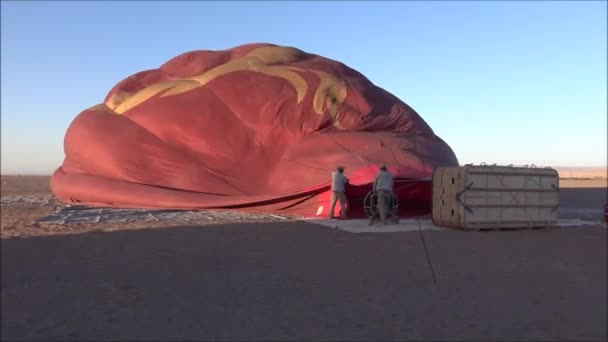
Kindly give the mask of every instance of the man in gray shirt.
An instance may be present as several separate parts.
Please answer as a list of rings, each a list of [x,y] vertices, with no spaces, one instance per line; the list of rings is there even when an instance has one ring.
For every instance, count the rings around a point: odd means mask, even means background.
[[[345,218],[347,210],[347,202],[345,192],[345,186],[348,181],[343,173],[345,169],[341,166],[338,166],[336,170],[332,172],[331,197],[329,213],[329,218],[332,219],[334,218],[334,213],[336,201],[340,201],[340,217]]]
[[[386,224],[387,215],[390,210],[392,210],[393,178],[391,174],[387,170],[386,165],[381,165],[380,170],[376,177],[374,182],[373,189],[377,196],[377,207],[381,218],[382,224]],[[374,216],[370,217],[370,225],[373,224]]]

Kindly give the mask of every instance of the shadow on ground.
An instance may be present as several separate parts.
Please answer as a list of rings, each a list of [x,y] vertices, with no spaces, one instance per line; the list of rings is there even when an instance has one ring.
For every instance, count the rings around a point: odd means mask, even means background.
[[[437,278],[434,286],[418,232],[383,234],[352,234],[302,222],[291,223],[249,224],[90,233],[21,239],[1,240],[2,289],[1,330],[2,340],[110,340],[317,340],[606,340],[606,228],[540,230],[505,232],[428,231],[424,233]]]
[[[593,220],[600,222],[604,222],[604,213],[603,206],[608,203],[608,188],[562,188],[560,191],[560,218],[571,219]]]

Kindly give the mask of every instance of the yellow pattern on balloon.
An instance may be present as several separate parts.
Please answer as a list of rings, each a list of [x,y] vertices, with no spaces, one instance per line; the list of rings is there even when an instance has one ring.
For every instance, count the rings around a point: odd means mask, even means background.
[[[308,87],[307,83],[298,72],[306,72],[306,70],[291,66],[285,66],[281,64],[299,60],[304,53],[298,49],[286,47],[262,47],[252,50],[249,54],[213,68],[199,75],[167,81],[150,85],[134,93],[118,92],[109,98],[105,103],[109,108],[114,110],[117,114],[122,114],[144,102],[160,93],[162,97],[177,95],[203,86],[215,79],[227,74],[238,71],[248,71],[259,72],[271,76],[283,78],[295,88],[297,95],[297,103],[301,103],[307,93]],[[346,82],[328,73],[320,71],[313,71],[318,75],[320,82],[313,99],[313,107],[316,113],[321,115],[325,112],[323,108],[324,103],[331,117],[335,127],[342,128],[338,122],[339,109],[345,99],[347,91]]]
[[[347,85],[345,81],[328,73],[320,71],[313,71],[320,77],[320,83],[315,93],[313,100],[313,107],[316,113],[320,114],[324,114],[323,105],[326,102],[326,107],[332,119],[334,127],[342,128],[338,120],[339,118],[339,110],[345,99],[347,94]]]

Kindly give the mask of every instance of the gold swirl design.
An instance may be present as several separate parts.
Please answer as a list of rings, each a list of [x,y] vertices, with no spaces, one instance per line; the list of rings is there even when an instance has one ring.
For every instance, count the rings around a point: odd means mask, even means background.
[[[238,71],[248,71],[259,72],[270,76],[283,78],[296,89],[298,105],[304,98],[308,89],[307,81],[297,72],[306,72],[306,70],[296,67],[281,65],[283,64],[299,60],[304,53],[300,50],[288,47],[261,47],[252,51],[247,55],[218,66],[198,75],[153,84],[134,93],[118,92],[112,95],[104,104],[118,114],[122,114],[144,102],[156,95],[162,93],[161,97],[177,95],[203,86],[213,80],[227,74]],[[316,113],[321,115],[325,112],[323,104],[327,109],[335,127],[342,128],[338,122],[339,109],[346,97],[347,91],[346,82],[328,73],[320,71],[314,71],[320,79],[319,85],[315,92],[313,100],[313,107]]]
[[[323,105],[326,102],[326,107],[332,120],[334,126],[337,128],[343,129],[339,122],[339,110],[345,100],[347,93],[347,86],[345,81],[328,73],[320,71],[313,71],[320,77],[320,83],[315,93],[313,100],[313,108],[317,114],[324,114]]]

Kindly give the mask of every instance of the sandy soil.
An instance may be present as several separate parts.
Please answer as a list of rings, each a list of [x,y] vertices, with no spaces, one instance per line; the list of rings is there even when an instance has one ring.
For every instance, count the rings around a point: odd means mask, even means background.
[[[213,221],[202,220],[192,221],[132,222],[124,223],[119,226],[114,223],[108,222],[93,224],[85,224],[57,225],[51,226],[32,224],[37,219],[50,215],[63,204],[52,198],[50,190],[49,177],[43,176],[2,176],[1,195],[14,198],[22,196],[25,200],[22,204],[0,205],[0,238],[28,237],[56,235],[102,231],[106,232],[118,230],[131,230],[161,228],[177,226],[196,226],[227,223],[231,221],[217,219]],[[262,223],[266,220],[255,220],[254,222]]]
[[[172,228],[115,227],[119,231],[107,232],[97,225],[46,231],[29,223],[53,211],[57,203],[2,207],[1,273],[1,340],[402,340],[607,340],[607,256],[606,227],[498,232],[425,231],[424,235],[438,283],[434,285],[419,234],[414,232],[383,234],[352,234],[302,222],[275,224],[264,223],[193,226],[159,223]],[[2,195],[48,195],[48,178],[2,177]],[[562,202],[571,207],[589,208],[601,205],[606,198],[606,188],[561,189]],[[65,234],[81,231],[88,234]]]
[[[556,167],[555,169],[558,171],[561,178],[602,178],[606,179],[608,174],[608,168],[604,167]]]
[[[52,214],[56,206],[56,203],[50,203],[45,205],[25,206],[8,206],[2,205],[0,208],[0,221],[1,235],[3,238],[21,234],[31,230],[33,228],[31,223],[37,219]],[[50,178],[46,176],[1,176],[1,183],[0,192],[2,196],[29,195],[46,195],[50,194]]]
[[[2,195],[14,195],[37,194],[43,194],[50,193],[50,176],[1,176],[1,186],[0,190]]]
[[[586,180],[578,179],[560,179],[560,188],[608,188],[608,179],[584,179]]]

